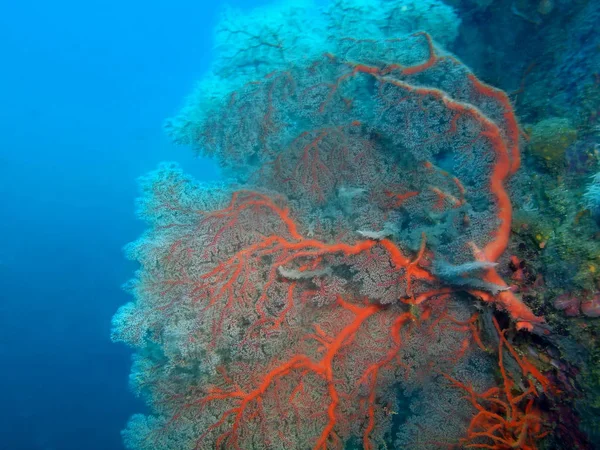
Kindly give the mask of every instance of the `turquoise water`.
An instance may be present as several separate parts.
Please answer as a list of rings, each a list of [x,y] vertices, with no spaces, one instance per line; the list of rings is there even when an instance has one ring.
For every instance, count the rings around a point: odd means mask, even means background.
[[[5,202],[0,264],[3,289],[2,340],[4,400],[1,449],[387,449],[496,448],[585,449],[598,447],[600,294],[600,33],[599,1],[340,0],[327,2],[201,4],[39,4],[11,7],[1,20],[6,69],[2,71],[3,100],[2,192]]]

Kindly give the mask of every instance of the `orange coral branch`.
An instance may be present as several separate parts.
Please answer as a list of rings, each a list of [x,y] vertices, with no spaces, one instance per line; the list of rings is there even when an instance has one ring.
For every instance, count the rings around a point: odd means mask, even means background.
[[[536,443],[546,435],[542,430],[542,419],[540,413],[534,408],[534,402],[538,395],[537,389],[530,379],[528,388],[519,395],[512,394],[517,385],[507,372],[504,362],[504,347],[508,350],[521,369],[524,376],[531,375],[546,389],[550,386],[549,380],[536,370],[532,370],[532,365],[524,358],[519,357],[514,348],[505,338],[505,330],[501,330],[495,318],[492,318],[500,340],[498,348],[498,364],[502,378],[501,388],[493,388],[482,394],[475,392],[471,386],[466,385],[446,374],[441,374],[456,387],[466,392],[467,398],[478,412],[472,418],[465,438],[459,442],[467,448],[485,448],[497,450],[522,449],[533,450],[537,448]],[[481,442],[481,439],[488,439],[490,443]]]

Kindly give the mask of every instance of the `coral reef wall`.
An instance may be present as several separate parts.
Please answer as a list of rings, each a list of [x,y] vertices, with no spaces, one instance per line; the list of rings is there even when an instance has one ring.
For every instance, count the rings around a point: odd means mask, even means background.
[[[600,87],[598,81],[600,62],[598,47],[600,40],[597,30],[597,24],[600,19],[600,6],[597,1],[581,0],[572,1],[558,0],[504,0],[489,2],[470,0],[448,0],[447,3],[456,7],[463,22],[453,49],[483,78],[513,94],[518,103],[520,116],[526,121],[534,123],[549,117],[561,117],[570,116],[576,126],[583,124],[597,125],[600,99]]]
[[[152,413],[132,417],[123,435],[128,449],[445,448],[538,448],[560,448],[560,432],[551,435],[552,412],[567,404],[565,373],[571,366],[548,354],[546,345],[553,333],[543,317],[550,309],[531,293],[531,274],[524,262],[530,248],[558,252],[543,221],[532,221],[542,200],[529,170],[518,172],[523,165],[537,167],[545,180],[564,170],[569,153],[578,144],[580,119],[544,116],[528,90],[513,95],[524,116],[538,124],[533,128],[520,125],[510,95],[486,82],[446,48],[467,49],[468,35],[456,11],[471,7],[471,18],[497,7],[488,2],[452,7],[439,1],[373,1],[339,0],[319,9],[309,3],[286,3],[247,14],[228,9],[216,29],[217,57],[178,115],[166,122],[172,138],[218,160],[226,179],[221,184],[204,185],[190,178],[173,162],[142,178],[138,214],[149,225],[145,235],[127,247],[127,256],[141,264],[136,276],[127,286],[134,299],[118,311],[113,320],[113,339],[133,346],[136,352],[131,378],[132,389],[147,400]],[[545,191],[571,216],[579,213],[556,192]],[[584,448],[586,438],[574,432],[568,448]],[[510,85],[518,68],[509,64],[501,85]],[[483,68],[480,57],[474,65],[491,79],[494,68]],[[589,300],[576,306],[591,316]],[[589,228],[594,220],[589,214],[580,218]],[[596,189],[593,184],[585,198],[590,202]],[[584,4],[572,14],[584,14]]]
[[[568,380],[570,394],[578,398],[576,408],[583,420],[582,428],[591,436],[596,447],[600,446],[599,410],[600,399],[599,380],[600,362],[597,351],[600,326],[597,318],[600,313],[600,218],[598,214],[598,172],[600,168],[600,35],[597,24],[600,20],[600,3],[596,1],[524,0],[485,2],[469,0],[448,0],[458,11],[462,21],[453,50],[485,80],[505,89],[512,101],[527,138],[522,147],[522,169],[509,186],[514,208],[512,241],[509,248],[514,264],[513,284],[516,291],[538,314],[544,315],[552,332],[552,354],[562,356],[564,362],[577,369],[575,373],[558,364]],[[566,418],[565,428],[573,428]],[[561,408],[563,418],[568,408]],[[563,439],[572,439],[568,432]]]

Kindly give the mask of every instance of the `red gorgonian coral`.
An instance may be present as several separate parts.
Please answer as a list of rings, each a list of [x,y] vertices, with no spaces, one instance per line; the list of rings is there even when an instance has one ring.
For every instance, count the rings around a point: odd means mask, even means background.
[[[416,391],[431,383],[443,383],[449,408],[462,411],[444,426],[411,448],[436,448],[433,442],[491,448],[514,442],[506,433],[495,439],[502,422],[493,417],[502,407],[514,411],[517,443],[525,426],[536,430],[522,438],[530,444],[542,436],[539,419],[532,425],[532,406],[540,384],[544,389],[547,379],[518,358],[531,387],[516,399],[508,386],[503,400],[491,377],[469,367],[488,350],[479,335],[476,298],[505,311],[520,329],[532,330],[541,320],[511,292],[495,268],[509,241],[512,208],[504,183],[519,168],[519,128],[507,95],[479,81],[460,61],[436,47],[429,35],[423,32],[384,41],[342,38],[336,51],[248,82],[219,103],[198,123],[187,124],[189,139],[236,174],[236,185],[203,186],[193,182],[176,167],[167,165],[144,179],[140,212],[152,228],[127,250],[142,266],[131,287],[136,299],[115,316],[115,337],[138,347],[132,384],[149,399],[154,415],[133,417],[125,434],[129,448],[327,449],[353,445],[367,449],[383,448],[390,441],[394,418],[401,407],[397,390]],[[513,379],[503,373],[505,387]],[[483,414],[483,404],[494,408]]]

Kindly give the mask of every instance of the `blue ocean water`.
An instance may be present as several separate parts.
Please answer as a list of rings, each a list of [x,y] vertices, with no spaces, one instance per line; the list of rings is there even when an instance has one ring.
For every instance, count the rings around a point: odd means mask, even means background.
[[[82,2],[64,1],[3,3],[0,18],[0,90],[3,104],[0,108],[0,191],[2,208],[0,228],[0,398],[0,449],[11,450],[122,449],[120,431],[129,416],[143,405],[130,394],[127,383],[131,351],[110,342],[110,319],[116,308],[129,298],[120,288],[136,266],[122,258],[122,246],[141,232],[142,224],[134,218],[135,179],[164,159],[177,159],[198,176],[209,179],[217,176],[212,163],[194,160],[190,152],[173,146],[162,132],[162,121],[176,110],[211,57],[210,37],[217,6],[214,2]]]

